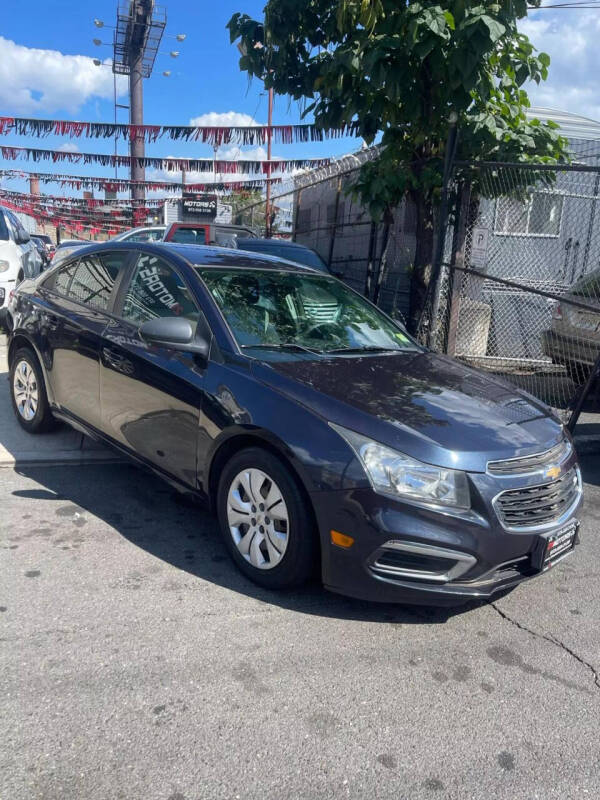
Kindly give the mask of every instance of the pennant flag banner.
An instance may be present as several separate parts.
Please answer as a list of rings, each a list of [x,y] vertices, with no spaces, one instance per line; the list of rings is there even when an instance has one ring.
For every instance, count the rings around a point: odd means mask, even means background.
[[[163,206],[166,198],[157,198],[140,200],[124,199],[80,198],[73,197],[24,193],[0,188],[0,197],[6,197],[15,201],[43,203],[48,206],[55,205],[66,205],[79,206],[83,208],[93,209],[101,207],[120,208],[131,208],[135,205],[136,209],[147,210]]]
[[[215,146],[231,144],[246,145],[258,145],[267,143],[270,130],[272,142],[280,144],[287,144],[297,142],[321,141],[349,136],[357,136],[357,123],[351,123],[339,128],[323,130],[313,124],[240,126],[189,126],[167,125],[135,125],[112,123],[84,122],[60,120],[47,120],[13,117],[0,117],[0,134],[14,133],[21,135],[43,137],[54,135],[76,138],[112,138],[117,137],[131,141],[142,138],[149,142],[154,142],[163,137],[178,140],[200,142]]]
[[[264,188],[268,179],[262,178],[239,181],[223,181],[207,183],[192,183],[149,181],[135,181],[119,178],[101,178],[63,174],[30,172],[18,170],[0,170],[0,178],[13,179],[38,179],[42,184],[53,183],[58,183],[62,186],[77,189],[98,189],[107,191],[122,192],[129,191],[132,186],[138,186],[150,190],[179,191],[183,190],[188,191],[207,192],[211,191],[224,192],[255,191]],[[282,178],[270,178],[271,184],[280,183]]]
[[[70,163],[99,164],[105,167],[120,167],[129,168],[132,162],[142,168],[152,168],[173,172],[198,172],[231,174],[236,173],[242,174],[263,173],[268,175],[272,172],[287,172],[308,167],[316,169],[329,165],[331,158],[313,159],[273,159],[269,161],[251,160],[225,160],[170,158],[155,158],[149,157],[132,159],[128,156],[109,154],[86,153],[28,148],[1,146],[0,151],[2,158],[9,160],[22,159],[36,161],[66,161]]]
[[[58,216],[52,216],[39,211],[34,207],[30,205],[18,205],[8,201],[4,201],[4,205],[15,212],[24,213],[34,218],[38,224],[46,224],[54,227],[58,226],[77,232],[88,231],[91,235],[102,233],[110,236],[115,235],[121,231],[131,227],[128,225],[124,225],[111,222],[110,225],[92,224],[87,224],[87,218],[82,218],[81,221]]]

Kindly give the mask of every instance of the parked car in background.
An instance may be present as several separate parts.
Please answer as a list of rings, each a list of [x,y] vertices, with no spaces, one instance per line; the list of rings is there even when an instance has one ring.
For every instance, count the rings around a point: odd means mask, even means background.
[[[57,244],[52,261],[53,266],[63,262],[74,252],[79,248],[90,244],[89,241],[73,239],[64,239]]]
[[[31,240],[35,247],[41,260],[41,268],[45,269],[50,263],[51,258],[44,245],[40,240],[33,235],[31,235]]]
[[[223,541],[238,569],[258,584],[274,589],[302,584],[318,569],[327,588],[364,599],[451,605],[492,595],[545,572],[571,553],[577,542],[582,485],[574,447],[560,422],[539,400],[454,360],[428,352],[377,307],[330,275],[265,255],[221,248],[109,241],[82,249],[38,279],[21,283],[10,302],[14,325],[8,349],[12,403],[18,423],[29,433],[42,432],[57,418],[120,450],[183,490],[207,501],[216,512]],[[338,312],[326,322],[312,310],[314,295],[329,295]]]
[[[164,242],[171,242],[185,244],[215,245],[233,248],[237,247],[237,240],[239,236],[247,238],[256,236],[250,228],[235,225],[211,223],[201,223],[173,222],[167,229],[163,238]]]
[[[31,239],[30,235],[25,229],[16,215],[10,210],[0,205],[0,327],[6,327],[9,321],[8,308],[10,294],[24,278],[33,278],[41,272],[42,266],[42,259]]]
[[[146,242],[161,241],[164,237],[166,226],[162,225],[163,226],[143,227],[139,227],[123,232],[112,238],[112,241]]]
[[[564,302],[557,303],[553,308],[551,328],[542,333],[542,351],[551,358],[554,363],[565,366],[570,377],[578,385],[586,381],[600,352],[600,267],[578,280],[564,297]],[[591,308],[587,309],[572,305],[569,300],[584,304]]]
[[[38,241],[42,243],[48,256],[48,262],[52,259],[56,248],[50,236],[46,234],[32,234],[31,238]]]
[[[265,253],[305,265],[323,272],[330,273],[329,269],[319,254],[314,250],[305,246],[292,241],[275,238],[238,238],[237,243],[237,247],[242,250]]]
[[[253,231],[247,227],[224,224],[206,223],[174,222],[169,225],[135,228],[117,235],[110,241],[148,242],[157,241],[164,241],[187,244],[197,244],[204,245],[215,244],[220,246],[237,247],[236,241],[238,236],[251,237],[255,235]]]

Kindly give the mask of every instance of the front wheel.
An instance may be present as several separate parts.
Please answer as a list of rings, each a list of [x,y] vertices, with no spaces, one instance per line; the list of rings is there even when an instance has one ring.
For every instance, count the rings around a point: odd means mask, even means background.
[[[56,424],[49,407],[42,371],[37,359],[33,352],[28,348],[20,348],[14,355],[11,363],[10,374],[11,398],[14,411],[18,421],[23,428],[30,433],[36,433],[50,430]]]
[[[237,453],[226,465],[220,478],[217,499],[217,508],[220,527],[224,542],[233,560],[244,574],[256,583],[267,588],[282,589],[300,585],[307,580],[314,568],[316,553],[316,534],[312,514],[294,476],[278,457],[262,449],[252,447]]]

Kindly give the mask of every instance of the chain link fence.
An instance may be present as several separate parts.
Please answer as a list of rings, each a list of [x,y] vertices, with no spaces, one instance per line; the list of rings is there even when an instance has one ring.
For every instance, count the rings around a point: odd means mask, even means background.
[[[444,227],[437,225],[445,239],[441,264],[433,266],[433,278],[418,333],[419,339],[434,349],[506,379],[551,405],[567,422],[578,403],[600,353],[600,165],[599,147],[594,145],[595,156],[586,155],[570,166],[456,163],[449,187],[451,213]],[[281,185],[273,197],[274,233],[316,250],[328,269],[402,322],[408,318],[412,270],[416,249],[417,223],[415,207],[404,199],[394,211],[392,224],[374,223],[366,210],[351,192],[361,164],[378,154],[376,150],[362,152]],[[600,412],[600,399],[591,392],[592,380],[586,388],[584,411]],[[243,208],[244,219],[255,209],[264,214],[264,204]]]
[[[540,166],[483,164],[476,167],[469,183],[455,181],[452,189],[458,205],[447,230],[445,254],[436,286],[432,288],[419,334],[431,347],[501,376],[548,403],[568,422],[600,353],[600,167],[577,165],[558,169]],[[600,411],[597,397],[587,391],[586,410]]]

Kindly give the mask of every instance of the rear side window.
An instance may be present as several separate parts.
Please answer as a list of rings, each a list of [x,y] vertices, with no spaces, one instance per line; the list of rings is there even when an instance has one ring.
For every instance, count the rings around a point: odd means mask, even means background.
[[[200,226],[196,228],[185,227],[187,228],[176,228],[169,240],[176,243],[189,244],[201,244],[203,245],[207,243],[206,229],[205,226]]]
[[[116,260],[110,256],[100,257],[96,255],[91,255],[83,258],[79,261],[69,288],[68,297],[79,302],[93,307],[99,310],[107,310],[123,258],[118,255]]]
[[[67,295],[71,280],[77,266],[77,262],[74,262],[60,269],[52,278],[50,282],[51,288],[56,292],[62,295]]]
[[[99,310],[106,310],[109,306],[110,300],[120,271],[125,265],[128,256],[123,253],[107,253],[102,255],[96,254],[90,254],[70,264],[59,270],[54,279],[53,287],[54,291],[70,299]]]

